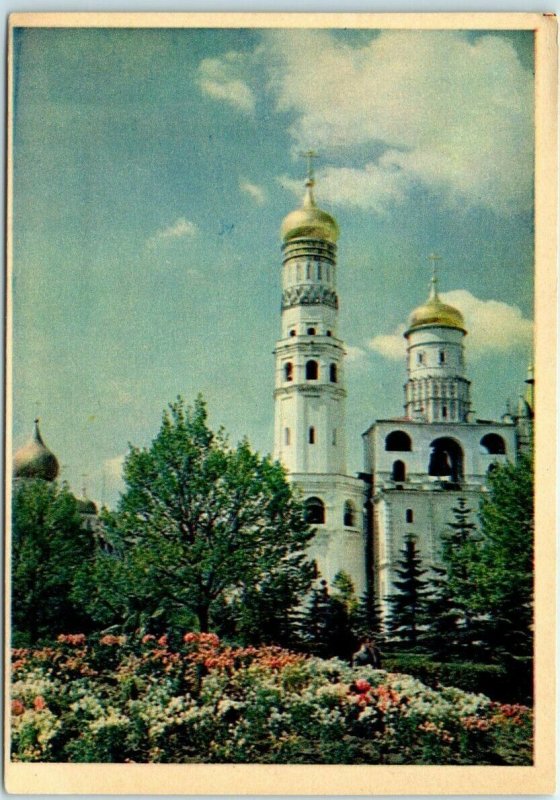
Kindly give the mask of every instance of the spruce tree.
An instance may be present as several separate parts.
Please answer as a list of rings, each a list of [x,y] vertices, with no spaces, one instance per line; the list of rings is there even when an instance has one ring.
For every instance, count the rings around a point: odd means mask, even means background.
[[[338,657],[344,659],[350,658],[356,646],[356,642],[351,630],[349,616],[345,606],[341,600],[331,596],[326,581],[321,579],[320,586],[312,590],[309,604],[302,621],[302,637],[306,649],[314,655],[324,658]]]
[[[424,578],[426,571],[422,568],[421,559],[416,549],[414,538],[408,538],[401,552],[401,558],[395,571],[399,577],[393,583],[396,591],[387,598],[390,606],[390,611],[388,624],[390,639],[394,644],[407,649],[417,649],[422,642],[428,620],[427,615],[427,600],[429,593],[427,582]]]

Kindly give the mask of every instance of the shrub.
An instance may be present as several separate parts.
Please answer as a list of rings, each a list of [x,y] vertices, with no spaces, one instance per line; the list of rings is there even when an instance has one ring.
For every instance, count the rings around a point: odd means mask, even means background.
[[[272,647],[234,647],[222,645],[213,633],[187,633],[178,645],[171,646],[166,636],[84,638],[77,634],[61,637],[54,647],[13,651],[12,714],[12,758],[17,761],[214,763],[531,764],[531,711],[525,706],[502,705],[456,688],[431,688],[412,676],[365,667],[353,668],[338,659],[324,660]]]

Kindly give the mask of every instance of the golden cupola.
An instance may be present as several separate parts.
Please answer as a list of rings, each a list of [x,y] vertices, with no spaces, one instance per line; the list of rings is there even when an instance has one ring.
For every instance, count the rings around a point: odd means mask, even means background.
[[[466,333],[464,320],[463,316],[459,310],[450,305],[443,303],[438,294],[437,287],[437,278],[434,273],[431,280],[431,286],[429,298],[425,303],[417,307],[411,314],[409,318],[407,334],[413,331],[427,326],[436,327],[442,327],[456,329]]]
[[[329,214],[316,205],[313,192],[314,182],[313,175],[309,174],[305,183],[306,190],[301,207],[289,213],[284,219],[281,226],[281,235],[284,243],[297,238],[310,238],[324,240],[334,244],[339,236],[339,229],[335,219]]]
[[[37,418],[34,422],[34,430],[29,442],[17,451],[14,458],[13,469],[14,478],[41,479],[49,482],[55,480],[59,472],[59,464],[54,454],[46,447],[41,436],[39,428],[39,422]]]

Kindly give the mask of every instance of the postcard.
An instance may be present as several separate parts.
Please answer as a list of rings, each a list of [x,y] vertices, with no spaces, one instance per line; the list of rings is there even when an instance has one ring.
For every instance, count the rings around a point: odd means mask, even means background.
[[[548,14],[181,14],[17,14],[9,25],[6,364],[6,617],[5,770],[7,791],[20,794],[543,794],[554,790],[554,682],[557,76],[556,17]]]

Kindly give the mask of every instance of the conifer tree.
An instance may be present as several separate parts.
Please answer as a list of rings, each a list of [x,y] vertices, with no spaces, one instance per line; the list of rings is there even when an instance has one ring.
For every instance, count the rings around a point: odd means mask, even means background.
[[[407,538],[396,571],[399,579],[392,581],[396,591],[388,597],[390,609],[388,625],[390,638],[393,643],[408,649],[415,649],[421,644],[427,623],[427,600],[429,593],[427,582],[424,578],[426,572],[421,565],[421,559],[417,551],[415,542],[413,538]]]
[[[349,615],[345,606],[341,600],[331,596],[326,581],[321,579],[320,585],[312,590],[309,604],[302,621],[302,637],[307,650],[314,655],[325,658],[336,657],[349,660],[356,646],[356,641],[351,631]]]

